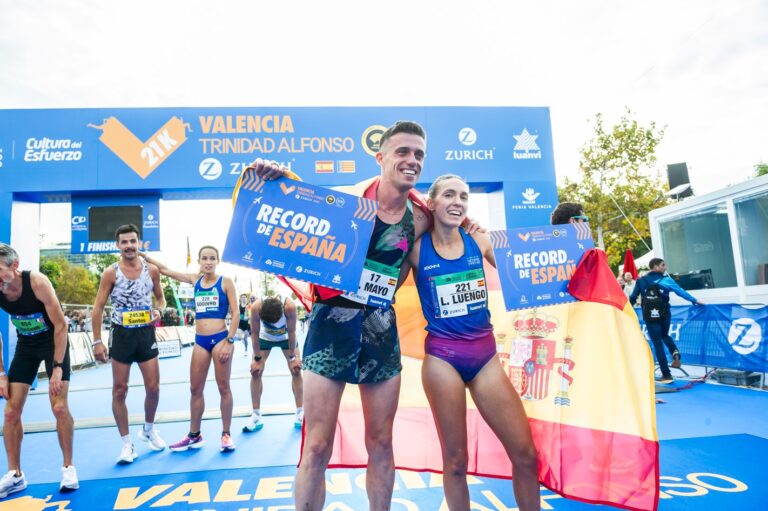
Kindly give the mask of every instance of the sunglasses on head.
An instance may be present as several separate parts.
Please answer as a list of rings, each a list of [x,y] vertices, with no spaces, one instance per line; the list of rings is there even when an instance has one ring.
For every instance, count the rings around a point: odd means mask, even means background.
[[[589,217],[585,215],[575,215],[577,216],[572,216],[571,219],[585,221],[583,222],[587,222],[589,221]]]

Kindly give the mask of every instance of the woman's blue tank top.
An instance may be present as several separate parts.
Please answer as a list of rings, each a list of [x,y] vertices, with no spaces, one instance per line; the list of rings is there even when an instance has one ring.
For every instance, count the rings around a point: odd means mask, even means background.
[[[422,236],[416,282],[423,313],[427,322],[426,331],[440,337],[470,340],[487,335],[492,329],[488,307],[488,293],[483,266],[483,256],[477,244],[463,229],[459,229],[463,239],[465,250],[462,256],[453,260],[444,259],[435,251],[432,241],[431,233],[426,233]]]
[[[223,288],[223,277],[220,276],[214,285],[209,288],[202,287],[202,282],[203,276],[201,276],[196,283],[194,288],[195,310],[195,316],[196,320],[203,319],[225,319],[229,311],[229,305],[227,296]]]

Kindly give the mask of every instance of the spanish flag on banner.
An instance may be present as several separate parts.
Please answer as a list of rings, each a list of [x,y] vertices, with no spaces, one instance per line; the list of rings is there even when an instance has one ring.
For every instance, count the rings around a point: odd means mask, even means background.
[[[501,362],[523,400],[539,456],[539,481],[546,487],[566,497],[590,503],[607,504],[631,510],[656,510],[659,496],[658,440],[655,428],[655,402],[652,358],[635,314],[611,272],[604,252],[593,249],[585,254],[571,281],[570,291],[580,302],[521,311],[506,312],[496,270],[485,265],[492,319]],[[410,279],[397,293],[396,306],[403,361],[401,394],[393,431],[396,467],[403,469],[442,472],[441,449],[429,406],[421,386],[420,369],[424,351],[424,324],[414,282]],[[512,477],[512,466],[500,442],[481,417],[468,395],[467,417],[469,473],[477,476]],[[345,390],[330,467],[366,467],[363,420],[358,389],[351,384]]]

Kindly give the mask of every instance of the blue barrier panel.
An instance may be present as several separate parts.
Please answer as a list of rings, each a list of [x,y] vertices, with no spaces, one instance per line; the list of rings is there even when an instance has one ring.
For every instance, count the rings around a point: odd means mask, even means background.
[[[721,304],[701,306],[671,306],[671,322],[669,334],[677,345],[684,363],[688,364],[719,367],[751,371],[768,372],[768,307],[748,308],[733,304]],[[649,339],[640,308],[635,308],[645,336]]]

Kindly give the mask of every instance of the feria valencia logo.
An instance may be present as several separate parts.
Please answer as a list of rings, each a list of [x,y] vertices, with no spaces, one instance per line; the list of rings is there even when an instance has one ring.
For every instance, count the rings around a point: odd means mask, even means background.
[[[174,116],[166,122],[151,136],[145,141],[141,140],[115,117],[109,117],[100,125],[89,124],[88,126],[103,131],[99,139],[106,146],[138,175],[143,179],[147,177],[186,141],[186,131],[190,127],[179,118]]]

